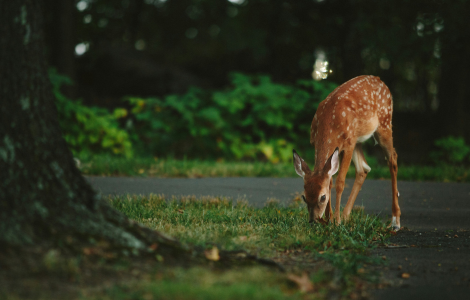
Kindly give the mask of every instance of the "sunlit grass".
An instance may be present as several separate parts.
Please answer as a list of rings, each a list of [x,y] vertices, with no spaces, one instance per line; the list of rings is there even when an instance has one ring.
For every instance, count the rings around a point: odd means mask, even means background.
[[[120,157],[104,156],[95,156],[89,159],[81,160],[80,164],[80,168],[83,174],[88,175],[119,176],[169,177],[199,178],[200,177],[292,177],[297,176],[291,165],[285,164],[273,164],[261,162],[236,162],[189,160],[159,159],[139,157],[128,159]]]
[[[137,157],[131,159],[109,156],[94,156],[88,159],[82,159],[80,163],[80,168],[83,174],[88,175],[113,176],[171,177],[193,178],[206,177],[298,177],[291,163],[282,163],[274,164],[267,162],[238,162],[216,161],[157,159],[153,158]],[[434,166],[413,166],[399,165],[398,172],[398,180],[423,181],[443,181],[470,182],[470,168],[463,166],[452,166],[448,165]],[[389,179],[390,175],[389,168],[385,165],[373,165],[372,170],[368,175],[368,179]],[[346,177],[351,178],[355,178],[355,171],[353,166],[351,166]]]
[[[298,197],[287,207],[280,206],[274,201],[260,209],[249,206],[244,200],[234,202],[229,199],[213,197],[200,198],[190,197],[167,199],[158,195],[144,196],[121,196],[108,198],[111,204],[129,217],[151,228],[175,237],[184,243],[210,248],[215,246],[222,250],[246,250],[259,256],[272,259],[282,264],[286,263],[297,270],[308,270],[312,279],[316,278],[325,284],[335,276],[337,284],[344,292],[354,287],[354,277],[367,278],[370,274],[364,273],[365,266],[379,262],[376,258],[367,255],[369,250],[386,241],[390,234],[390,229],[378,217],[365,214],[362,209],[357,208],[353,210],[350,220],[338,226],[334,225],[308,224],[307,219],[307,211]],[[325,267],[320,270],[315,268],[319,262],[325,262],[330,267]]]
[[[112,205],[126,214],[131,218],[153,229],[161,231],[178,238],[185,242],[202,245],[217,244],[228,250],[240,249],[257,250],[262,249],[265,255],[272,256],[278,251],[293,250],[298,249],[322,251],[344,249],[365,249],[375,240],[382,240],[388,232],[386,225],[377,218],[365,214],[357,209],[353,211],[350,221],[340,226],[315,224],[311,225],[307,222],[307,211],[299,199],[288,207],[281,207],[274,202],[261,209],[251,207],[244,201],[233,202],[228,199],[209,197],[205,198],[187,197],[177,200],[166,201],[163,196],[151,195],[149,197],[131,196],[110,198]]]

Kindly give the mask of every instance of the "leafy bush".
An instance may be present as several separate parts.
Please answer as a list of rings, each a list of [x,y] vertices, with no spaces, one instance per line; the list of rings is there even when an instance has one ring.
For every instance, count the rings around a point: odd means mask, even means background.
[[[456,164],[462,163],[467,156],[470,152],[470,147],[465,144],[465,138],[459,137],[447,136],[449,137],[442,138],[435,141],[434,144],[439,150],[431,152],[430,156],[433,161],[437,164],[447,163]]]
[[[185,95],[168,95],[164,99],[156,98],[143,99],[132,97],[125,99],[131,106],[132,115],[130,128],[132,140],[144,152],[150,152],[154,155],[165,156],[171,155],[204,158],[254,159],[259,158],[266,159],[272,162],[289,161],[295,144],[296,148],[305,149],[309,146],[309,133],[310,123],[319,102],[327,96],[337,85],[326,82],[316,82],[309,80],[300,81],[294,86],[278,84],[271,81],[270,77],[262,75],[250,76],[234,72],[231,76],[231,87],[225,90],[213,92],[192,87]]]
[[[113,113],[109,113],[106,109],[95,107],[89,107],[82,105],[80,101],[70,100],[59,90],[63,84],[69,85],[73,83],[69,78],[59,74],[55,69],[50,69],[49,74],[56,100],[55,101],[58,111],[59,122],[65,139],[69,147],[75,156],[84,157],[99,153],[105,154],[110,153],[128,157],[132,156],[132,145],[128,133],[124,130],[119,128],[118,119],[127,116],[127,110],[121,108],[115,109]]]

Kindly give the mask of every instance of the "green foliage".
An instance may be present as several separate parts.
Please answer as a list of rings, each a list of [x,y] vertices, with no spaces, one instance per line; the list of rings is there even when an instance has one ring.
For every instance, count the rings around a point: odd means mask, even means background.
[[[185,95],[168,95],[164,99],[156,98],[143,99],[131,97],[125,100],[132,106],[132,117],[136,122],[131,128],[131,135],[135,144],[157,156],[166,156],[171,155],[204,158],[252,159],[261,158],[274,163],[290,161],[294,143],[298,148],[306,148],[309,144],[309,125],[319,102],[337,86],[327,82],[300,81],[296,86],[273,83],[269,77],[264,75],[250,76],[234,72],[231,76],[231,87],[222,91],[207,91],[197,88],[191,88]]]
[[[449,163],[452,164],[459,164],[463,162],[470,152],[470,146],[467,145],[463,137],[459,137],[447,136],[449,137],[442,138],[435,141],[434,144],[439,150],[431,152],[430,156],[433,161],[437,164]]]
[[[89,107],[85,106],[79,101],[68,99],[60,90],[62,85],[71,85],[72,81],[68,78],[57,73],[56,69],[49,69],[49,75],[56,100],[55,102],[58,112],[59,122],[65,139],[73,154],[80,157],[87,157],[93,154],[99,153],[121,155],[128,157],[132,157],[132,145],[128,133],[124,130],[119,128],[118,120],[127,115],[127,110],[121,108],[115,109],[113,113],[109,113],[106,109],[95,107]]]

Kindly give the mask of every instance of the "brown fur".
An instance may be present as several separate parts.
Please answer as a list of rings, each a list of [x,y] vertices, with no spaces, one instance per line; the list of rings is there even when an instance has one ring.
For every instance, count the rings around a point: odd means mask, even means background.
[[[336,208],[340,206],[341,197],[344,187],[345,175],[352,159],[355,163],[356,171],[356,179],[350,196],[343,212],[343,219],[347,219],[360,189],[370,169],[365,160],[362,150],[361,143],[373,135],[384,151],[392,177],[392,212],[397,221],[397,226],[400,227],[400,209],[398,203],[398,193],[396,181],[397,169],[396,160],[397,156],[393,147],[392,128],[392,120],[393,104],[390,90],[378,77],[370,76],[359,76],[343,84],[334,90],[325,100],[321,102],[311,124],[310,142],[315,148],[315,166],[313,171],[305,172],[304,185],[307,205],[317,209],[314,218],[321,216],[326,208],[327,219],[332,215],[331,202],[331,194],[332,178],[327,174],[330,167],[332,155],[337,148],[342,155],[341,165],[336,181]],[[326,207],[319,207],[320,193],[327,193],[328,202]],[[336,209],[335,218],[337,223],[341,222],[339,209]]]

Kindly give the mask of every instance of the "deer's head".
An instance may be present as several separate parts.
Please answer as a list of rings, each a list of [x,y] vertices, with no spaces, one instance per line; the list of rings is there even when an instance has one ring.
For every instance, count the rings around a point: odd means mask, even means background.
[[[306,162],[299,156],[295,150],[293,150],[293,161],[296,173],[304,179],[304,190],[305,196],[302,196],[307,206],[309,214],[309,223],[318,222],[324,214],[328,201],[330,201],[330,181],[333,175],[338,171],[339,165],[339,152],[337,148],[326,162],[323,168],[318,170],[315,172],[311,171]]]

